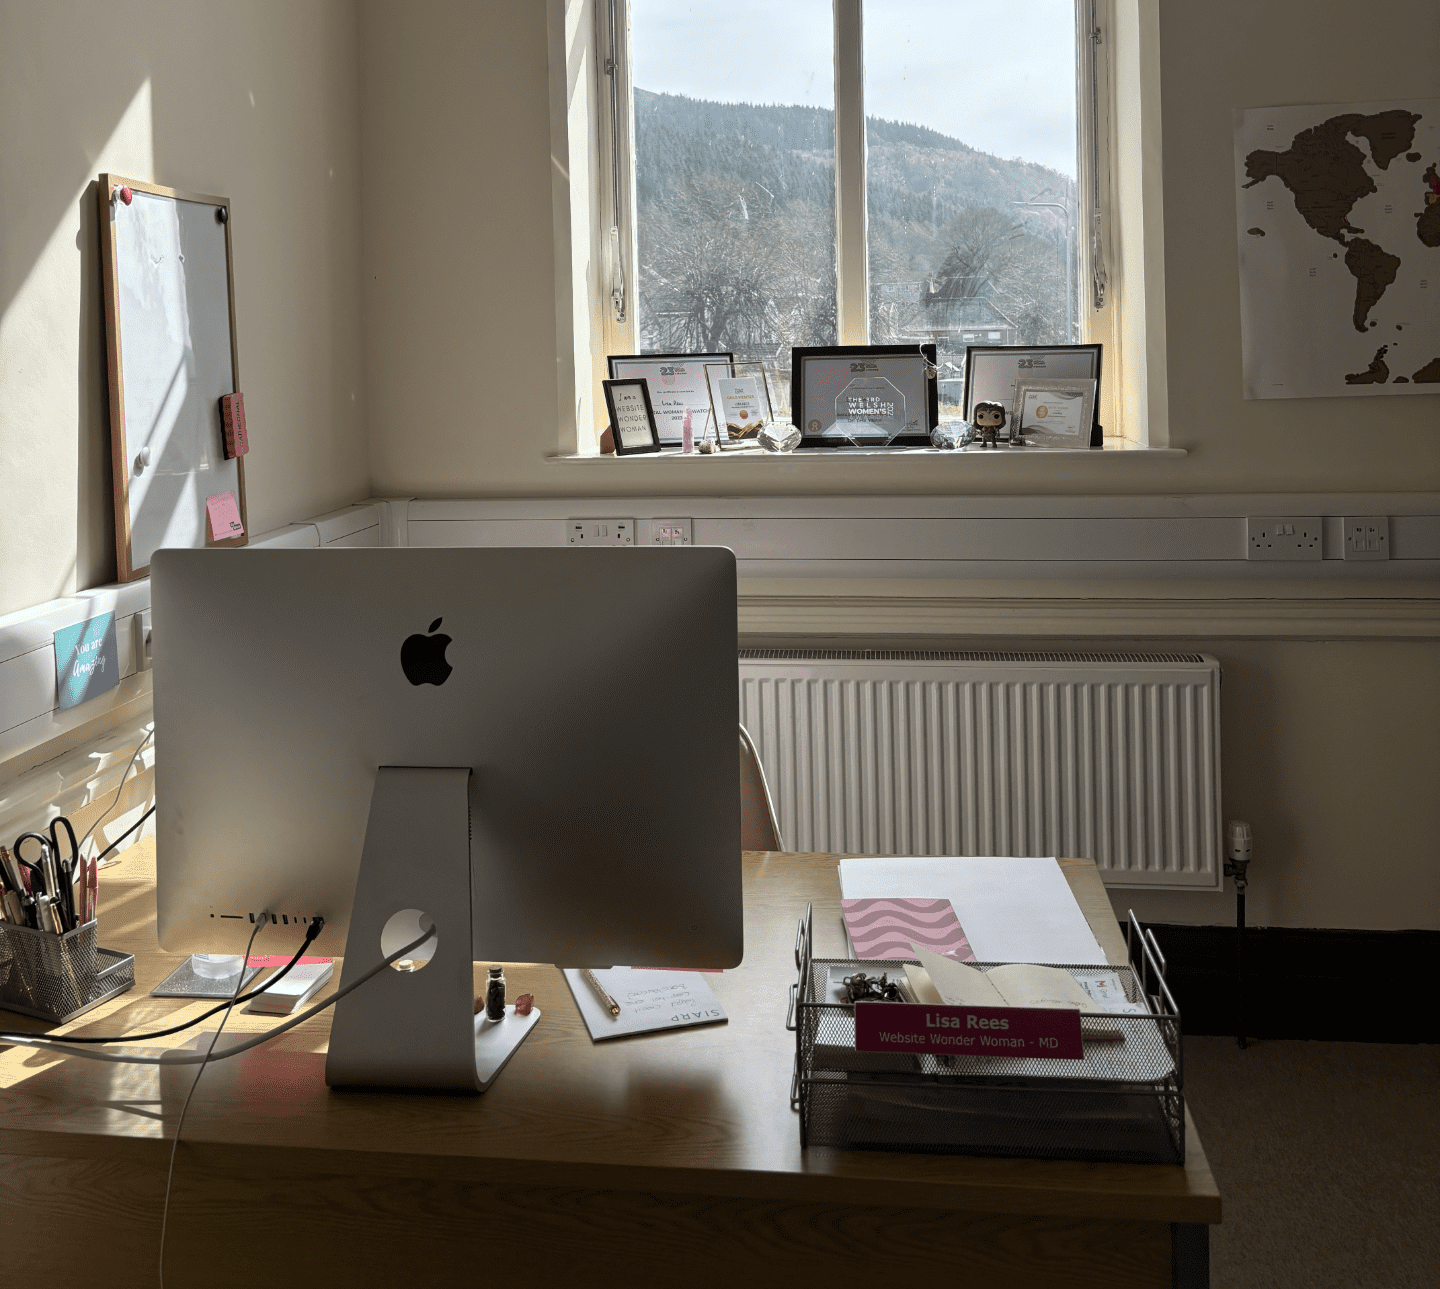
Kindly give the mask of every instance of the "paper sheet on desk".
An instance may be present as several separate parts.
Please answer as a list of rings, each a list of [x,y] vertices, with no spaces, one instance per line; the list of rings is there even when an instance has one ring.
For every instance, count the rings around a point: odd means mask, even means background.
[[[593,1041],[663,1030],[724,1022],[729,1019],[708,983],[689,971],[643,970],[619,966],[595,969],[593,974],[622,1007],[619,1017],[612,1017],[577,969],[563,968],[563,975],[570,988]]]
[[[1106,964],[1106,960],[1055,858],[1011,857],[884,857],[842,859],[838,865],[843,898],[948,898],[952,903],[978,961],[1090,964]]]

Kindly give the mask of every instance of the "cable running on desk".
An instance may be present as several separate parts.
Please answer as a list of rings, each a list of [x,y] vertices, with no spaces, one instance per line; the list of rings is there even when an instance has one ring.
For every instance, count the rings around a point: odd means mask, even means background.
[[[437,934],[433,927],[418,938],[383,959],[359,978],[330,997],[298,1014],[272,1029],[243,1042],[227,1048],[216,1055],[215,1059],[225,1059],[258,1046],[300,1024],[334,1004],[389,966],[413,951]],[[125,1056],[66,1045],[42,1036],[26,1035],[5,1035],[0,1041],[47,1050],[61,1054],[109,1063],[165,1066],[202,1064],[206,1058],[198,1053],[185,1056],[168,1053],[158,1057]]]
[[[169,1036],[192,1027],[238,1003],[248,1001],[267,991],[277,983],[296,965],[324,927],[323,917],[312,920],[302,944],[289,961],[259,988],[220,1003],[189,1020],[161,1030],[120,1036],[96,1036],[44,1035],[48,1042],[70,1044],[89,1044],[132,1043]],[[30,1036],[23,1033],[0,1031],[0,1041],[18,1041]],[[247,949],[244,962],[248,965],[249,954]],[[243,980],[244,965],[241,970]]]

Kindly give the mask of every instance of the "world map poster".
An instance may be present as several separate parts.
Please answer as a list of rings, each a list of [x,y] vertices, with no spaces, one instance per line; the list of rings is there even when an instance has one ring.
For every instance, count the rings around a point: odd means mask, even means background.
[[[1440,393],[1440,98],[1395,102],[1243,109],[1234,112],[1244,396],[1248,399]]]

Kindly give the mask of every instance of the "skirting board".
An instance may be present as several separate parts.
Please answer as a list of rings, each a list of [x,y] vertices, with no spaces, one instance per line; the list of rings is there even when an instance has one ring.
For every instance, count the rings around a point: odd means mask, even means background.
[[[1406,1043],[1440,1043],[1440,1013],[1427,1003],[1419,986],[1432,977],[1440,946],[1440,930],[1377,931],[1369,930],[1250,927],[1245,931],[1245,1012],[1242,1031],[1251,1038]],[[1194,1035],[1239,1035],[1242,1023],[1236,973],[1236,929],[1232,926],[1194,926],[1148,923],[1168,962],[1167,982],[1180,1008],[1183,1032]]]

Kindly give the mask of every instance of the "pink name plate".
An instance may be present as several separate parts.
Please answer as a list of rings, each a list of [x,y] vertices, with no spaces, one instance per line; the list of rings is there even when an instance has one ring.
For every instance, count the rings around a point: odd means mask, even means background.
[[[948,1054],[1084,1059],[1079,1010],[1064,1009],[968,1007],[860,1001],[856,1006],[856,1050],[874,1052]]]

